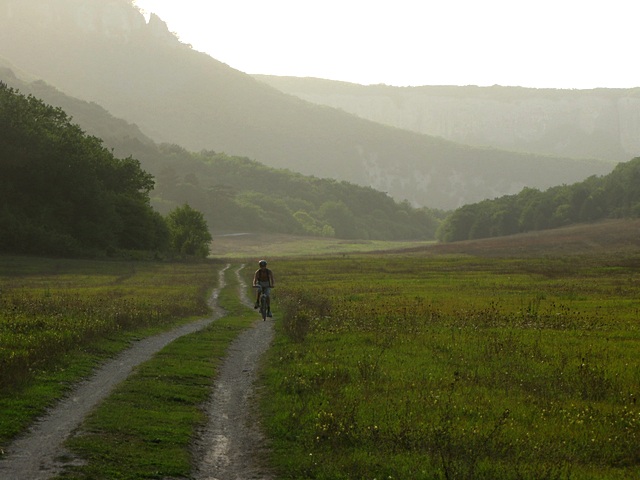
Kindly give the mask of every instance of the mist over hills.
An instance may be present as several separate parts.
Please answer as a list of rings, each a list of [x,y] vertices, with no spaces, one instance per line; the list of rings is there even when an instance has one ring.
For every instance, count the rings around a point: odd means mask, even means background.
[[[35,80],[29,75],[16,69],[14,65],[0,57],[0,81],[26,95],[31,95],[53,106],[61,108],[73,118],[73,123],[77,124],[88,134],[100,138],[108,148],[113,149],[116,155],[123,157],[134,154],[131,150],[124,145],[127,143],[136,142],[143,146],[156,147],[155,142],[141,131],[137,125],[111,115],[106,109],[94,102],[88,102],[65,94],[42,80]],[[153,171],[153,165],[147,165],[148,169]]]
[[[154,187],[150,195],[150,203],[161,215],[169,215],[186,203],[202,213],[211,230],[217,232],[262,232],[373,240],[432,239],[445,213],[424,208],[413,208],[405,202],[396,202],[385,193],[351,183],[302,175],[288,170],[272,168],[246,158],[208,151],[190,152],[175,144],[157,144],[145,135],[134,125],[113,116],[99,105],[70,97],[44,82],[22,80],[0,62],[0,93],[6,93],[0,100],[0,121],[8,121],[7,128],[0,128],[0,134],[5,133],[5,143],[0,146],[0,166],[8,178],[1,177],[13,192],[24,191],[36,197],[39,189],[22,187],[17,190],[12,180],[19,170],[26,186],[42,177],[42,165],[28,159],[38,157],[37,142],[31,139],[19,155],[12,148],[12,127],[30,115],[16,113],[8,100],[28,96],[30,104],[37,105],[41,102],[55,106],[61,119],[67,116],[77,125],[117,157],[133,157],[153,178]],[[48,173],[65,160],[52,154],[43,160],[50,163]],[[7,203],[16,202],[15,195],[8,194]],[[76,183],[69,191],[84,186]],[[82,211],[84,203],[76,207]],[[78,163],[79,170],[86,166]],[[36,126],[39,121],[31,119]],[[11,166],[21,165],[17,170]]]
[[[334,108],[316,105],[280,91],[181,43],[158,17],[152,16],[148,23],[129,0],[51,0],[47,2],[32,0],[4,0],[0,5],[0,54],[17,68],[44,80],[69,95],[101,105],[112,114],[138,126],[141,132],[157,142],[175,143],[193,151],[204,149],[249,157],[270,166],[289,169],[304,174],[337,179],[375,188],[399,200],[406,199],[415,205],[447,209],[487,198],[516,193],[526,186],[544,189],[557,184],[574,182],[610,171],[613,165],[604,162],[466,146],[436,137],[382,125]]]
[[[258,79],[282,91],[314,103],[341,109],[366,119],[415,132],[438,136],[456,142],[479,146],[488,146],[515,151],[580,158],[596,158],[613,162],[623,162],[640,155],[640,88],[626,89],[595,89],[589,90],[541,89],[517,87],[439,86],[399,87],[384,85],[364,85],[314,78],[284,77],[264,75],[253,75]]]

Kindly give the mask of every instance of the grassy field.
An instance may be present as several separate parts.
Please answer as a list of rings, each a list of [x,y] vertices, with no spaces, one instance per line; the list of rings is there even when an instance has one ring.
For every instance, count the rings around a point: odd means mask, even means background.
[[[566,230],[556,232],[576,239],[570,254],[566,246],[545,235],[546,249],[540,247],[540,235],[517,239],[517,252],[503,240],[499,249],[495,240],[452,246],[445,253],[426,247],[408,253],[280,260],[275,268],[280,279],[276,297],[283,315],[277,342],[271,352],[265,377],[268,389],[263,406],[280,478],[349,479],[391,478],[436,479],[628,479],[640,476],[640,316],[640,254],[633,226],[613,239],[600,233],[580,237]]]
[[[0,447],[21,431],[53,401],[63,395],[75,381],[89,373],[96,365],[123,349],[133,340],[170,327],[189,318],[208,314],[207,294],[217,284],[220,265],[213,263],[189,264],[170,264],[135,262],[114,262],[1,256],[0,264]]]
[[[271,460],[283,479],[624,479],[640,477],[640,289],[640,222],[609,222],[524,236],[444,245],[358,243],[272,237],[214,240],[219,257],[241,260],[267,257],[276,275],[275,304],[276,339],[262,373],[264,422],[273,454]],[[72,384],[102,360],[127,346],[129,341],[208,312],[206,297],[217,281],[220,264],[171,264],[75,261],[0,256],[0,448]],[[232,315],[207,333],[178,340],[123,385],[82,427],[91,434],[73,439],[73,448],[91,461],[86,466],[67,473],[67,478],[96,478],[107,473],[115,478],[164,478],[189,476],[189,437],[202,419],[199,409],[227,343],[249,320],[233,313],[237,302],[226,293],[222,298]],[[153,407],[130,411],[146,402],[148,389],[158,392]],[[118,423],[114,430],[112,418],[139,417],[139,422]],[[245,277],[255,269],[249,264]]]
[[[202,405],[208,400],[219,368],[233,339],[256,320],[256,314],[238,301],[236,272],[226,272],[226,286],[219,295],[219,302],[227,314],[202,331],[179,338],[163,349],[156,357],[142,365],[93,412],[66,445],[85,462],[82,466],[71,467],[63,474],[59,476],[59,480],[72,480],[167,478],[190,478],[193,470],[192,440],[207,421]]]
[[[568,227],[503,237],[444,244],[420,241],[398,241],[344,240],[340,239],[247,233],[214,235],[211,252],[213,257],[220,259],[250,259],[256,261],[260,258],[281,258],[291,257],[302,258],[314,256],[329,255],[345,256],[351,254],[373,252],[405,252],[409,250],[427,255],[457,254],[486,256],[517,256],[572,255],[578,252],[594,254],[601,252],[632,252],[640,249],[640,220],[608,220],[593,224],[572,225]]]

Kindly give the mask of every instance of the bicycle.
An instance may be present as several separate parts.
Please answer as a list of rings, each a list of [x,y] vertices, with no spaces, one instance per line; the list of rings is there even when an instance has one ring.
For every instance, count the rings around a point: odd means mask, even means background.
[[[255,288],[258,288],[260,292],[259,305],[259,310],[263,321],[266,321],[267,316],[269,311],[268,300],[268,295],[265,290],[261,285],[256,285]]]

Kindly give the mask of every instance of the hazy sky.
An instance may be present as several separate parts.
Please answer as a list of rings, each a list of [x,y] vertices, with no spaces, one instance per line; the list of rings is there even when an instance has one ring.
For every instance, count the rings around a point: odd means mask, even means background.
[[[156,13],[182,41],[245,73],[318,77],[364,84],[413,85],[501,85],[561,88],[640,87],[637,26],[640,19],[640,0],[273,0],[135,0],[144,11]]]

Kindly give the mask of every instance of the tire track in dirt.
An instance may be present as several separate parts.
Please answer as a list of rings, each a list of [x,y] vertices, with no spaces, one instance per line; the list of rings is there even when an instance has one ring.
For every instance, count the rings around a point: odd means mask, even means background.
[[[267,450],[255,406],[255,384],[261,356],[267,351],[274,336],[273,321],[265,321],[259,320],[250,328],[239,335],[230,346],[225,360],[219,371],[210,400],[205,407],[209,422],[194,444],[194,454],[198,460],[193,476],[194,480],[270,480],[274,477],[265,470],[263,458]],[[246,294],[246,285],[240,278],[241,266],[237,271],[240,298],[248,308],[252,308],[253,303]]]
[[[212,293],[208,304],[214,309],[211,316],[182,326],[170,331],[141,340],[102,366],[89,378],[82,382],[61,401],[33,425],[31,429],[8,446],[0,463],[0,478],[4,480],[46,480],[60,473],[63,467],[73,461],[72,456],[63,446],[64,442],[81,423],[86,415],[101,401],[108,396],[115,386],[125,380],[136,366],[150,359],[165,346],[180,337],[201,330],[223,315],[222,311],[217,305],[217,299],[220,291],[225,285],[224,274],[230,265],[226,265],[219,273],[219,286]]]

